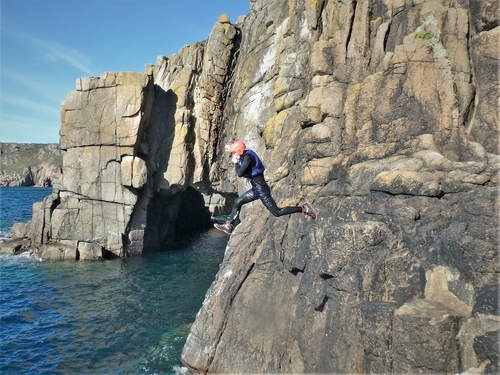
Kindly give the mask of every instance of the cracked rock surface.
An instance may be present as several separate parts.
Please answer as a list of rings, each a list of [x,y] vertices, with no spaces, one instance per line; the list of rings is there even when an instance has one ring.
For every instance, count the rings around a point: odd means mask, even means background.
[[[161,57],[143,73],[111,73],[80,79],[63,104],[61,119],[62,178],[53,195],[35,207],[30,238],[45,259],[98,259],[106,254],[123,257],[142,254],[147,248],[161,248],[174,239],[179,223],[229,208],[235,197],[249,188],[245,180],[237,178],[223,145],[239,138],[262,157],[273,196],[280,207],[310,201],[320,214],[316,223],[301,215],[274,218],[259,201],[243,206],[240,224],[231,235],[221,267],[192,326],[182,354],[182,361],[193,373],[498,373],[498,212],[498,123],[498,62],[499,13],[495,2],[474,0],[425,0],[343,1],[250,0],[250,13],[234,24],[221,15],[207,40],[183,47],[176,55]]]

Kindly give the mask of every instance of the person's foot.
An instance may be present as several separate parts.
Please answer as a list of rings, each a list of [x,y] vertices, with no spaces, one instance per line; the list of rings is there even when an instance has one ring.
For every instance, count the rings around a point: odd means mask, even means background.
[[[305,203],[301,205],[302,211],[303,214],[312,218],[312,220],[316,221],[318,217],[317,213],[314,209],[311,204],[306,202],[307,203]]]
[[[234,226],[230,223],[227,222],[222,224],[216,223],[214,225],[215,229],[216,229],[226,234],[230,235],[234,229]]]

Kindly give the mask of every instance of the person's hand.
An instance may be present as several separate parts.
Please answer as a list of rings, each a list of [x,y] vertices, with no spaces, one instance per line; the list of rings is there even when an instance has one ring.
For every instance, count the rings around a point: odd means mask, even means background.
[[[229,152],[229,150],[230,144],[226,144],[225,147],[225,151],[228,152]]]
[[[235,153],[232,154],[232,158],[231,160],[234,164],[238,163],[240,159],[240,155],[239,155]]]

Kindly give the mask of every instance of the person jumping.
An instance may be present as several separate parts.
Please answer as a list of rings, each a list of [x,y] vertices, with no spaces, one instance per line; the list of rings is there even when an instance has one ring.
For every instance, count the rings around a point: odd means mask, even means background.
[[[225,146],[225,150],[232,154],[232,161],[235,165],[236,172],[238,176],[247,178],[251,181],[252,188],[244,193],[235,200],[229,219],[224,224],[216,223],[213,226],[218,230],[230,235],[234,229],[234,223],[238,217],[242,206],[247,203],[260,199],[266,208],[276,217],[297,213],[302,213],[306,216],[311,217],[315,222],[317,219],[317,213],[310,203],[305,203],[299,206],[290,206],[279,208],[271,195],[271,191],[269,186],[265,180],[263,175],[265,168],[259,157],[254,151],[247,149],[243,141],[239,140]]]

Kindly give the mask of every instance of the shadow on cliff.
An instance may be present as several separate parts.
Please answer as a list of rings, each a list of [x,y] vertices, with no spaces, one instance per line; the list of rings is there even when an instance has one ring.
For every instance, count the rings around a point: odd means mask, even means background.
[[[146,226],[144,236],[144,253],[155,251],[172,249],[177,247],[193,234],[207,229],[210,224],[210,213],[206,207],[201,193],[191,187],[171,186],[164,175],[167,170],[172,155],[176,124],[175,114],[177,110],[178,96],[171,90],[164,91],[159,85],[155,85],[155,100],[147,137],[150,148],[150,154],[147,161],[154,171],[151,180],[153,194],[148,203]]]

